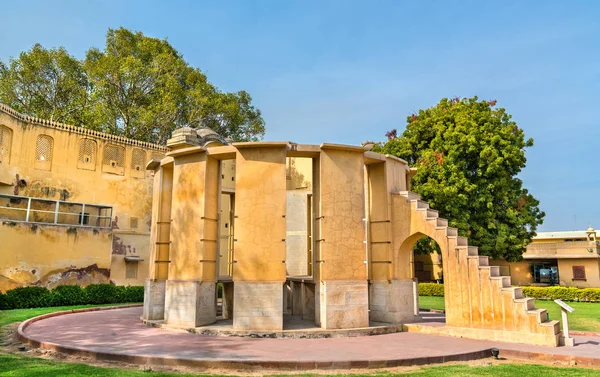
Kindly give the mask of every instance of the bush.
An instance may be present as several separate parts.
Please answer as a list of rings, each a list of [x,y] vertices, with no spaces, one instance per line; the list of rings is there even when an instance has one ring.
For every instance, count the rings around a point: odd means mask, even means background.
[[[443,297],[444,295],[444,286],[443,284],[431,283],[419,283],[418,286],[418,294],[422,296],[436,296]]]
[[[144,286],[116,286],[108,284],[94,284],[83,288],[76,285],[65,285],[59,286],[50,291],[43,287],[23,287],[10,290],[4,294],[0,293],[0,310],[55,306],[61,306],[95,304],[136,303],[143,302],[144,296]]]
[[[62,285],[58,286],[51,291],[51,305],[54,306],[83,305],[88,303],[87,295],[83,288],[77,285]]]
[[[5,295],[5,304],[7,309],[14,309],[31,308],[49,306],[51,305],[51,293],[47,288],[43,287],[20,287],[7,291]]]
[[[567,301],[600,302],[600,288],[581,288],[558,286],[545,287],[523,286],[522,288],[524,296],[542,300],[554,300],[559,299]],[[444,284],[426,283],[419,283],[418,288],[419,295],[424,296],[444,296]]]
[[[119,303],[130,303],[143,302],[144,298],[144,286],[119,286]]]
[[[108,284],[93,284],[83,288],[86,294],[88,299],[88,304],[106,304],[115,303],[119,302],[119,298],[120,288],[114,285]]]

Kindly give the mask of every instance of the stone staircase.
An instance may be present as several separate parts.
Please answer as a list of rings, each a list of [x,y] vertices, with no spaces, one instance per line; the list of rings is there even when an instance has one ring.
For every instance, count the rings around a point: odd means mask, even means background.
[[[488,256],[479,256],[477,247],[468,245],[468,239],[458,235],[458,229],[448,226],[448,220],[439,217],[438,211],[431,209],[428,203],[422,200],[418,194],[406,191],[396,194],[406,198],[407,203],[410,203],[411,217],[424,218],[428,229],[435,228],[435,239],[441,247],[445,282],[446,325],[467,328],[496,330],[517,333],[522,336],[534,336],[538,334],[546,342],[554,337],[557,341],[560,334],[560,321],[549,320],[546,309],[536,309],[533,298],[524,297],[521,287],[512,286],[510,276],[501,276],[499,266],[490,266]]]

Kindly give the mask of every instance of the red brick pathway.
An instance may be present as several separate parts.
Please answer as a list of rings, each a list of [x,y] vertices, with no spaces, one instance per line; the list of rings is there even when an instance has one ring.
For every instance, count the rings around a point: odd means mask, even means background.
[[[488,357],[490,348],[496,347],[501,349],[501,356],[511,355],[526,358],[558,360],[573,360],[578,357],[578,363],[600,365],[600,338],[588,337],[576,337],[576,347],[569,348],[563,347],[555,348],[473,340],[414,333],[399,333],[364,337],[319,339],[259,339],[235,337],[206,336],[147,327],[139,320],[142,311],[140,307],[79,313],[51,317],[29,324],[23,331],[23,335],[30,340],[31,344],[66,352],[90,355],[99,359],[112,359],[144,364],[170,364],[226,367],[228,363],[300,369],[339,367],[370,367],[420,364]]]

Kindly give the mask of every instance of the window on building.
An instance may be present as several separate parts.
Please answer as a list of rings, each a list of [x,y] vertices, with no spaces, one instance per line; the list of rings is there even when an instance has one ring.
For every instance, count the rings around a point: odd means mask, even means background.
[[[11,129],[5,126],[0,125],[0,163],[8,163],[9,161],[12,143],[12,137],[13,133]]]
[[[127,261],[125,262],[126,266],[125,277],[127,279],[137,279],[138,267],[138,262],[136,261]]]
[[[111,144],[107,144],[104,148],[103,153],[103,161],[102,163],[104,172],[114,173],[117,174],[124,175],[125,157],[125,148],[123,147]]]
[[[95,170],[95,167],[97,159],[97,142],[91,139],[84,138],[79,141],[78,164],[78,168],[86,170]]]
[[[143,171],[146,161],[146,152],[143,150],[138,148],[134,148],[132,152],[131,169],[134,170],[139,171]]]
[[[573,280],[586,280],[586,277],[585,266],[572,266],[573,278]]]
[[[538,262],[531,265],[532,271],[533,282],[538,284],[559,285],[559,280],[558,267],[550,262]]]
[[[35,163],[35,168],[43,170],[50,170],[53,156],[53,138],[47,135],[39,135],[36,142]]]

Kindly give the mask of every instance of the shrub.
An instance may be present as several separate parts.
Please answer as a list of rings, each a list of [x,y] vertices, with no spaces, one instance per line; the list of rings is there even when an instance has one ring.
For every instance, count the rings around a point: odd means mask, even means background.
[[[85,290],[81,287],[77,285],[61,285],[51,290],[51,305],[54,306],[81,305],[88,303],[88,299]]]
[[[88,304],[106,304],[115,303],[119,302],[119,297],[120,289],[116,286],[109,284],[93,284],[83,288],[86,294],[88,299]]]
[[[582,288],[558,286],[545,287],[523,286],[522,288],[524,296],[534,298],[540,300],[554,300],[559,299],[567,301],[600,302],[600,288]],[[444,296],[443,284],[427,283],[419,283],[418,288],[419,295],[424,296]]]
[[[418,291],[419,295],[424,296],[438,296],[443,297],[444,295],[444,286],[443,284],[431,283],[419,283],[418,286]]]
[[[143,302],[144,298],[144,286],[119,286],[119,303],[132,303]]]
[[[5,295],[5,304],[7,309],[14,309],[29,308],[42,307],[51,305],[51,293],[47,288],[43,287],[20,287],[7,291]]]

